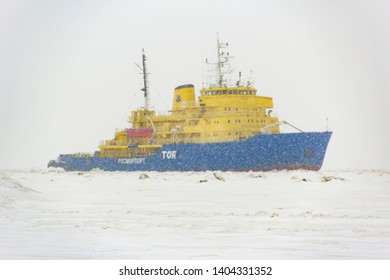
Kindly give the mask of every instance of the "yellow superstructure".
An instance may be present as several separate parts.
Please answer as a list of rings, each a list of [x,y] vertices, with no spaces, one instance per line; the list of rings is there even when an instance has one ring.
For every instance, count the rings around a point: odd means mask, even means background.
[[[143,66],[144,86],[145,106],[141,109],[132,111],[130,118],[131,128],[116,132],[114,139],[101,142],[100,149],[100,157],[129,157],[146,156],[156,153],[163,144],[232,142],[246,139],[260,133],[279,133],[279,120],[271,114],[273,106],[272,98],[257,95],[257,90],[248,82],[247,86],[241,86],[241,74],[236,86],[226,86],[223,66],[228,63],[229,53],[224,53],[220,49],[226,46],[218,41],[218,51],[219,55],[218,64],[218,84],[200,89],[200,95],[196,98],[194,86],[190,84],[182,85],[175,88],[172,101],[172,109],[164,114],[158,114],[149,108],[147,71],[145,62],[146,58],[143,53]]]
[[[204,88],[200,90],[200,96],[195,101],[195,93],[193,85],[185,85],[175,88],[171,111],[163,115],[156,115],[156,111],[142,109],[131,112],[130,121],[134,129],[147,128],[153,130],[153,136],[145,138],[131,138],[127,136],[126,130],[116,132],[114,140],[105,141],[100,147],[102,157],[134,156],[136,152],[144,153],[149,144],[151,152],[155,150],[157,145],[176,143],[206,143],[239,141],[260,133],[263,127],[271,127],[266,133],[279,133],[278,118],[271,116],[269,112],[273,107],[272,97],[256,96],[257,91],[254,87]],[[144,148],[137,151],[128,148],[134,145]]]

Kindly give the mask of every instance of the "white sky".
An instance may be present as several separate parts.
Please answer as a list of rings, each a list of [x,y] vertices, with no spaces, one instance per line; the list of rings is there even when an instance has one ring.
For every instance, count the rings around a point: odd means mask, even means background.
[[[60,153],[91,152],[97,148],[100,140],[112,138],[116,128],[124,128],[130,110],[142,106],[141,77],[134,63],[141,64],[141,48],[146,50],[152,87],[151,100],[157,110],[168,110],[174,87],[186,83],[193,83],[198,91],[202,84],[202,63],[206,57],[215,58],[216,34],[218,31],[222,41],[228,41],[237,69],[248,75],[251,69],[260,94],[273,97],[275,109],[280,119],[288,121],[306,131],[326,130],[326,117],[333,134],[323,168],[390,168],[390,112],[390,1],[261,1],[257,0],[217,1],[204,0],[188,1],[171,0],[157,1],[3,1],[0,5],[0,168],[43,167]]]

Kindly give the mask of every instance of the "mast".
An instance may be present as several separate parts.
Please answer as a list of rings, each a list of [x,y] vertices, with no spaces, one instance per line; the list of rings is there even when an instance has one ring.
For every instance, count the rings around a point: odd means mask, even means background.
[[[143,88],[140,90],[144,92],[144,108],[145,110],[149,110],[150,103],[149,90],[148,74],[146,67],[146,56],[143,48],[142,50],[142,60],[143,66],[142,68],[143,74],[144,88]]]
[[[226,81],[224,75],[230,73],[231,71],[230,69],[226,69],[226,65],[228,65],[229,58],[232,58],[229,56],[229,52],[225,52],[221,51],[222,48],[226,48],[228,47],[228,43],[224,43],[219,41],[219,35],[217,32],[217,83],[219,87],[227,86],[226,85]]]
[[[203,87],[227,87],[232,80],[231,75],[234,71],[231,66],[230,59],[235,57],[230,56],[229,52],[222,49],[228,48],[228,42],[221,42],[219,39],[219,35],[217,32],[217,62],[209,62],[206,57],[206,71],[209,73],[205,75],[209,81],[203,81]],[[202,70],[203,73],[203,67]]]
[[[222,69],[221,56],[220,58],[221,54],[220,49],[221,47],[219,39],[219,35],[217,32],[217,59],[218,59],[217,63],[217,67],[218,83],[219,86],[222,87],[222,82],[223,78],[222,73]]]

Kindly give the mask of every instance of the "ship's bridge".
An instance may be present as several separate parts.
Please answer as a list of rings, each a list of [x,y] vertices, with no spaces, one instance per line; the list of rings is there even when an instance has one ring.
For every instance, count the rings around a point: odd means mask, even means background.
[[[200,90],[201,96],[205,96],[224,95],[256,95],[257,91],[255,88],[251,87],[228,87],[230,88],[224,87],[214,87],[212,88],[204,88]]]

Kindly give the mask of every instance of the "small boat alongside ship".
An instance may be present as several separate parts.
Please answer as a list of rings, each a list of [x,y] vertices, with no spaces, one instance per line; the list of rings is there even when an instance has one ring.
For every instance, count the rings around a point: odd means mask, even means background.
[[[217,40],[217,60],[215,64],[215,80],[200,90],[200,95],[196,98],[195,89],[192,84],[181,85],[175,88],[170,112],[159,114],[150,107],[149,76],[147,70],[145,52],[142,53],[142,63],[144,107],[131,112],[130,127],[116,132],[114,139],[103,141],[98,150],[91,154],[80,153],[70,154],[62,154],[55,160],[49,162],[48,167],[58,167],[70,171],[76,170],[87,171],[96,168],[109,171],[196,171],[215,170],[230,171],[298,169],[317,170],[321,168],[332,132],[310,132],[280,133],[280,125],[291,125],[272,115],[273,101],[271,97],[258,95],[257,90],[250,81],[242,82],[240,73],[238,81],[232,84],[226,76],[232,71],[229,67],[230,54],[224,50],[228,45]]]

